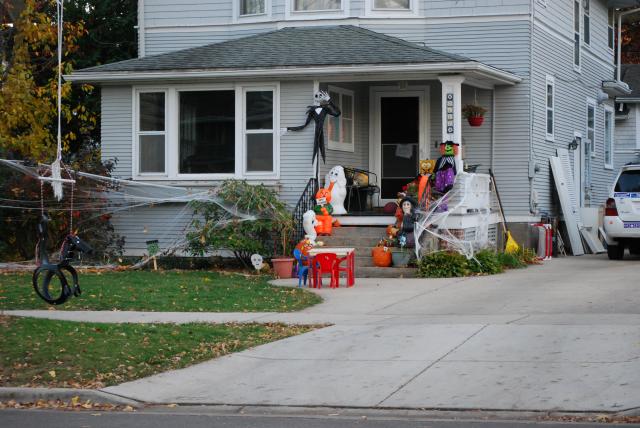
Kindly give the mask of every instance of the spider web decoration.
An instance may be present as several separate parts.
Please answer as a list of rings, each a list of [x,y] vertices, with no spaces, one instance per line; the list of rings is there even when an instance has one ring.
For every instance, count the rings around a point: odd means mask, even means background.
[[[498,216],[497,211],[497,199],[491,189],[489,175],[461,172],[457,176],[453,188],[447,193],[438,199],[430,203],[426,209],[417,210],[418,218],[415,224],[414,232],[416,245],[415,250],[416,256],[419,260],[426,255],[438,251],[456,251],[471,260],[477,251],[486,248],[496,248]]]
[[[73,192],[67,192],[71,187],[70,183],[61,182],[65,189],[65,199],[58,201],[56,197],[45,199],[11,199],[0,197],[0,208],[20,210],[26,212],[45,210],[50,211],[81,211],[93,213],[86,218],[74,222],[74,227],[78,229],[80,234],[90,230],[83,226],[90,220],[100,218],[101,216],[118,214],[136,217],[142,214],[137,209],[151,209],[156,206],[165,205],[180,206],[171,215],[162,219],[163,226],[154,230],[153,239],[159,241],[155,257],[172,255],[186,248],[186,234],[192,215],[188,202],[197,201],[214,203],[223,209],[224,214],[213,227],[221,227],[232,222],[257,220],[262,218],[259,214],[243,211],[234,206],[226,203],[216,195],[216,188],[189,188],[133,181],[68,170],[75,181]],[[24,175],[26,179],[39,180],[43,177],[50,177],[52,173],[50,165],[29,166],[20,161],[0,159],[0,167],[6,167]],[[150,259],[149,254],[133,267],[135,268],[147,263]],[[181,233],[176,234],[174,225],[184,225]],[[73,196],[73,207],[68,206],[67,198]]]

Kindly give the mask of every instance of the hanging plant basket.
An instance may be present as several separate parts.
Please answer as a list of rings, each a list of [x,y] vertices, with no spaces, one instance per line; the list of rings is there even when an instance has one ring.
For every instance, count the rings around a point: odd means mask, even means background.
[[[470,116],[472,117],[468,117],[468,122],[470,126],[475,127],[479,127],[483,124],[484,120],[484,117],[482,116]]]

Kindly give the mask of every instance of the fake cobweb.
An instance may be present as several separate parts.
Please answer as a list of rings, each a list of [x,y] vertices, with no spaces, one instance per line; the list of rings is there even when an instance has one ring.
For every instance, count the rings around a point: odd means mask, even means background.
[[[446,194],[421,206],[417,211],[417,219],[414,230],[416,246],[415,247],[416,256],[419,260],[426,255],[439,251],[454,251],[472,259],[477,251],[487,248],[496,248],[497,240],[497,229],[500,219],[495,192],[491,191],[491,181],[489,175],[463,172],[457,175],[453,188]]]
[[[38,216],[41,211],[50,212],[65,212],[69,213],[81,211],[86,214],[81,218],[73,221],[73,230],[77,230],[79,235],[87,232],[90,222],[103,216],[124,215],[134,217],[145,214],[139,211],[149,208],[168,205],[175,209],[162,211],[164,227],[156,227],[153,233],[154,249],[154,256],[164,256],[183,251],[186,247],[186,232],[193,214],[188,203],[194,201],[214,203],[221,208],[222,213],[214,227],[221,227],[230,222],[257,220],[260,214],[241,211],[237,207],[226,203],[216,195],[216,188],[191,188],[125,180],[78,171],[67,170],[62,172],[63,179],[76,181],[62,183],[64,197],[60,202],[48,192],[46,199],[41,200],[39,193],[33,197],[9,198],[0,196],[0,208],[14,210],[16,220],[18,216],[29,215]],[[51,177],[51,165],[30,166],[19,161],[0,159],[0,167],[9,168],[22,179],[40,181],[42,177]],[[134,266],[145,264],[149,259],[148,255]],[[174,225],[183,225],[180,233],[176,233]],[[11,221],[11,217],[4,217],[3,221]],[[50,186],[45,180],[41,186]]]

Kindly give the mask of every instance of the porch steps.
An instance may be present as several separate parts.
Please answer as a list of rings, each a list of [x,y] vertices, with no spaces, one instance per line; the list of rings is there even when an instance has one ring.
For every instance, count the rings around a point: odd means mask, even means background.
[[[356,254],[356,278],[406,278],[415,277],[416,268],[400,268],[394,267],[384,268],[374,266],[371,255],[371,251],[385,235],[386,226],[341,226],[343,227],[333,228],[332,236],[320,236],[316,239],[323,242],[325,246],[336,247],[350,247],[355,248]]]

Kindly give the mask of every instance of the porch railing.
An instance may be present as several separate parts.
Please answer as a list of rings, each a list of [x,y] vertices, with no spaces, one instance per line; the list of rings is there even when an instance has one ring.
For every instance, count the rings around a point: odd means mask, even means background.
[[[306,211],[312,210],[315,204],[315,195],[318,190],[318,181],[314,178],[310,178],[295,207],[293,211],[294,225],[295,223],[294,238],[295,242],[301,241],[305,234],[303,226],[303,216]]]

